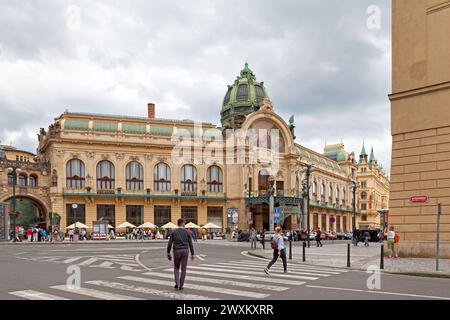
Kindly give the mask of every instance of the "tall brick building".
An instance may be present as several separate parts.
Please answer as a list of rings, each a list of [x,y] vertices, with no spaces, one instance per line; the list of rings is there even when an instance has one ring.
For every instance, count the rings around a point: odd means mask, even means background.
[[[436,218],[437,204],[441,203],[443,207],[441,223],[442,254],[450,257],[450,37],[450,1],[438,0],[393,0],[393,29],[392,33],[393,57],[392,93],[390,97],[392,107],[392,130],[393,142],[391,180],[390,209],[389,223],[395,226],[401,237],[401,252],[406,255],[433,256],[436,237]],[[417,203],[410,200],[412,196],[428,196],[427,202]]]

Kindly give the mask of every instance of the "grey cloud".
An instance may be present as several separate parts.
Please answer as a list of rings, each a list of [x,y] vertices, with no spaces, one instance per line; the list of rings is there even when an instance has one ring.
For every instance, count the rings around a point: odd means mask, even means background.
[[[37,132],[40,126],[46,126],[67,107],[79,111],[145,115],[145,107],[148,100],[157,103],[157,116],[196,119],[219,124],[221,102],[227,85],[232,83],[246,60],[260,81],[264,81],[277,110],[285,119],[294,113],[301,128],[298,141],[307,145],[332,137],[349,141],[362,140],[389,141],[389,104],[387,98],[390,88],[390,0],[300,1],[143,1],[40,1],[0,2],[0,67],[5,68],[9,74],[0,73],[0,137],[4,142],[8,137],[6,131],[23,133],[13,143],[34,152],[30,131]],[[366,26],[366,8],[374,3],[382,8],[382,30],[368,30]],[[72,4],[78,6],[81,12],[79,29],[72,29],[67,26],[67,8]],[[389,161],[390,145],[378,146],[387,166]],[[13,77],[15,82],[7,89],[1,85]],[[358,153],[361,146],[349,145]],[[13,123],[10,118],[21,120]]]

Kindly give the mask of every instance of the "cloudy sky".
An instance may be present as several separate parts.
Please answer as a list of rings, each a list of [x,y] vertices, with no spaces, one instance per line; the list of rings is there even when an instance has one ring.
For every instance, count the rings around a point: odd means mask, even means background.
[[[232,83],[247,60],[258,80],[264,82],[276,111],[287,120],[291,114],[295,114],[297,142],[322,153],[324,144],[344,142],[347,150],[359,153],[364,139],[368,150],[373,143],[376,156],[387,169],[390,164],[390,109],[387,96],[390,92],[390,0],[290,0],[273,1],[251,0],[241,1],[185,0],[143,0],[73,1],[21,0],[22,1],[0,1],[0,142],[35,152],[39,127],[46,127],[64,110],[146,116],[146,102],[155,102],[157,117],[202,120],[220,125],[220,106],[228,84]],[[380,9],[379,25],[372,9],[373,4]]]

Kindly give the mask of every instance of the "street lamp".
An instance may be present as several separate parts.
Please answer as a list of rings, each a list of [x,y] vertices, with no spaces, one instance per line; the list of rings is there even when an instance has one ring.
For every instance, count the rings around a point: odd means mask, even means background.
[[[12,175],[13,181],[12,180],[13,191],[13,195],[11,201],[11,214],[13,218],[13,242],[16,242],[16,218],[17,214],[16,209],[16,196],[15,194],[16,190],[17,176],[21,171],[21,169],[16,167],[10,167],[6,170]]]
[[[314,165],[312,164],[305,164],[304,163],[302,172],[306,173],[306,184],[304,184],[304,187],[306,187],[306,191],[304,188],[304,195],[303,193],[304,197],[306,192],[306,208],[307,228],[307,245],[309,249],[310,247],[310,239],[309,235],[310,231],[310,218],[309,211],[310,191],[310,178],[311,174],[314,170]]]
[[[356,227],[356,191],[360,186],[360,185],[357,181],[353,180],[352,181],[351,180],[352,184],[353,199],[352,203],[353,207],[352,227],[352,229],[353,231]]]

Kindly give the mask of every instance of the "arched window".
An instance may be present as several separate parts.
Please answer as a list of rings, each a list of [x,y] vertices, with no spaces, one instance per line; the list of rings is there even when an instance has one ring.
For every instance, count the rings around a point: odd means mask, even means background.
[[[248,101],[248,87],[246,84],[242,84],[238,86],[238,88],[236,98],[237,102],[244,102]]]
[[[18,184],[20,187],[24,187],[27,186],[27,175],[25,174],[20,174],[18,177]]]
[[[181,186],[183,191],[197,192],[197,172],[196,168],[192,165],[184,165],[181,169]]]
[[[339,202],[340,194],[340,190],[338,185],[336,188],[336,202]]]
[[[329,191],[328,195],[330,200],[330,202],[333,196],[333,187],[331,183],[330,182],[329,188],[328,192]]]
[[[317,195],[317,181],[314,181],[312,185],[312,191],[313,195]]]
[[[66,165],[66,187],[69,188],[79,189],[84,188],[85,184],[85,166],[83,162],[81,160],[77,159],[73,159],[69,161],[68,161]]]
[[[325,194],[325,183],[322,183],[321,185],[320,192],[321,196],[323,196],[324,198]]]
[[[255,87],[256,98],[258,103],[259,102],[262,101],[264,97],[264,91],[262,87],[257,85]]]
[[[361,194],[361,198],[362,200],[366,200],[367,198],[367,193],[366,192],[362,192]]]
[[[29,179],[29,183],[30,187],[37,187],[38,185],[38,180],[37,176],[33,174],[34,175],[30,175]]]
[[[225,96],[224,100],[223,105],[227,105],[229,103],[231,94],[232,88],[229,88]]]
[[[346,200],[346,191],[344,188],[342,191],[342,202],[345,206]]]
[[[207,191],[210,192],[223,192],[223,177],[222,170],[220,167],[213,165],[215,166],[210,166],[207,170]]]
[[[115,187],[115,170],[114,165],[109,161],[105,160],[98,162],[96,171],[97,173],[97,189],[114,189]]]
[[[157,164],[154,168],[154,189],[158,191],[170,191],[171,189],[171,170],[169,166],[165,163],[162,163],[162,162]]]
[[[128,163],[126,167],[126,189],[131,190],[142,190],[143,188],[143,166],[138,162],[134,161],[129,163]]]

